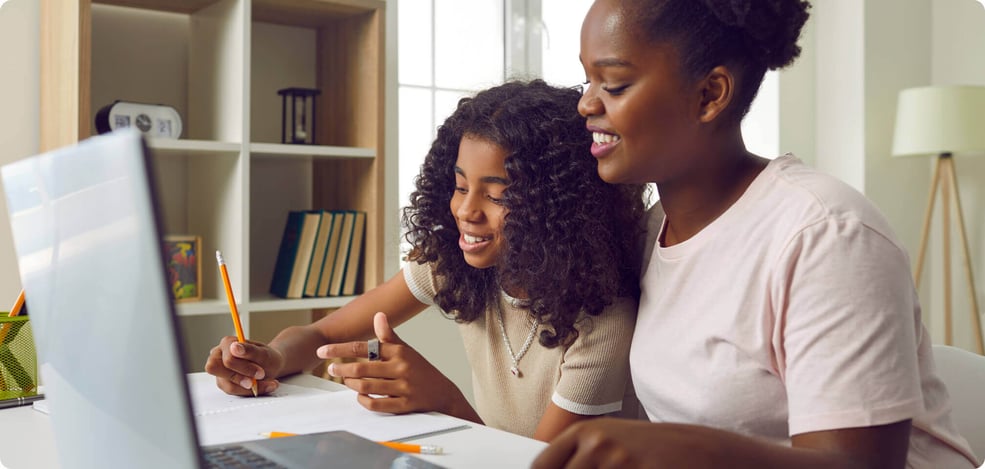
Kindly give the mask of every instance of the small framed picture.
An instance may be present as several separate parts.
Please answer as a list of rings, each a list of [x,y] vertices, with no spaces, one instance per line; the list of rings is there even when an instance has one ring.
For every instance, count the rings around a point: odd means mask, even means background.
[[[201,236],[164,236],[164,248],[166,259],[166,265],[169,283],[175,301],[186,301],[201,300],[202,296],[201,285]]]

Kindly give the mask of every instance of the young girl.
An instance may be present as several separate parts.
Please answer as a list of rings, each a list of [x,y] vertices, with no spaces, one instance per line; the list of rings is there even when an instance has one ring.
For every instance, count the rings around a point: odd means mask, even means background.
[[[639,253],[643,228],[643,186],[608,185],[600,179],[589,149],[591,138],[577,109],[580,92],[553,87],[539,81],[506,83],[461,100],[455,112],[442,125],[421,170],[403,219],[412,248],[404,271],[312,325],[286,328],[269,344],[237,344],[234,337],[226,337],[212,351],[205,368],[228,394],[250,395],[252,377],[263,394],[277,389],[276,378],[312,368],[322,358],[370,356],[371,361],[331,364],[328,371],[360,394],[358,400],[370,410],[395,413],[437,411],[546,441],[575,421],[620,410],[628,375],[628,348],[637,306]],[[459,389],[391,330],[434,303],[459,324],[473,375],[476,409],[471,407]]]
[[[769,161],[745,150],[739,126],[767,70],[789,65],[800,52],[796,42],[807,16],[808,2],[795,0],[596,0],[582,25],[581,58],[589,85],[578,107],[594,136],[592,151],[604,181],[622,183],[656,182],[663,213],[654,213],[650,257],[641,280],[640,308],[631,350],[631,369],[637,396],[653,423],[604,420],[575,425],[554,441],[534,466],[615,467],[654,464],[663,467],[867,467],[970,468],[977,461],[949,418],[948,393],[935,374],[929,336],[920,321],[920,310],[905,250],[875,206],[846,184],[808,168],[791,154]]]

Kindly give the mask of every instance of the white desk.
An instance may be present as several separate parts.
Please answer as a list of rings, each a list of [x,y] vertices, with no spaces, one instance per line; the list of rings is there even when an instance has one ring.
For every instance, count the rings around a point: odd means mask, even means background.
[[[440,416],[468,426],[468,428],[410,440],[408,442],[441,446],[447,454],[439,455],[418,455],[422,458],[448,468],[512,468],[529,467],[532,461],[546,445],[542,442],[448,416]],[[8,469],[55,469],[59,468],[49,417],[28,405],[0,411],[0,464]],[[341,385],[307,375],[290,377],[285,382],[298,385],[337,390]]]

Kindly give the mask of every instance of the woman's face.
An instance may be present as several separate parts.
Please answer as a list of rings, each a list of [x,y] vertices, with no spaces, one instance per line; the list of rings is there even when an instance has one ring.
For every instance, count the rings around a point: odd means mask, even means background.
[[[625,183],[662,182],[684,171],[690,154],[689,144],[697,138],[700,95],[681,73],[677,53],[671,45],[655,45],[644,42],[619,0],[596,0],[585,18],[581,33],[581,59],[589,85],[579,103],[579,112],[587,118],[588,129],[593,133],[592,153],[598,160],[599,177],[610,183]]]
[[[450,208],[460,233],[459,244],[465,260],[470,266],[481,269],[491,267],[497,264],[500,254],[505,251],[505,241],[503,237],[503,226],[507,211],[502,204],[503,195],[508,183],[504,162],[507,154],[504,149],[488,141],[466,136],[461,141],[455,167],[456,179],[455,190],[450,202]]]

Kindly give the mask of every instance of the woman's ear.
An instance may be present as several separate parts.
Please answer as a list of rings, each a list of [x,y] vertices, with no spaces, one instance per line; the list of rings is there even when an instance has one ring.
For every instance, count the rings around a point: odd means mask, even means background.
[[[725,110],[731,102],[735,93],[735,78],[731,71],[725,66],[717,66],[708,73],[700,85],[701,99],[698,117],[700,122],[705,123],[710,123],[723,114]]]

